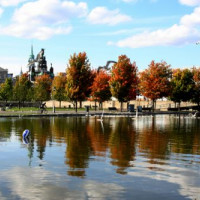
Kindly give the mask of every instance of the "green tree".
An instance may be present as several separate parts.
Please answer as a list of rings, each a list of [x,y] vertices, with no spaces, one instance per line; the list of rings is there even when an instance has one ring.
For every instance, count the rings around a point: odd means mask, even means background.
[[[157,99],[165,97],[169,97],[168,96],[170,92],[170,83],[171,73],[170,64],[169,66],[166,62],[156,63],[153,61],[152,61],[147,69],[140,73],[140,80],[139,89],[141,94],[146,97],[152,100],[153,108],[154,111],[155,104]]]
[[[170,99],[176,103],[178,103],[180,108],[180,103],[183,101],[188,101],[192,99],[192,96],[194,92],[194,89],[195,85],[193,79],[193,73],[189,69],[185,69],[181,70],[182,69],[175,69],[177,70],[173,70],[173,74],[171,82],[171,86],[172,90],[171,92]]]
[[[116,97],[119,101],[121,104],[121,112],[122,110],[122,103],[125,102],[132,100],[136,98],[136,92],[138,84],[137,71],[137,67],[135,61],[132,65],[129,58],[128,59],[126,55],[122,55],[118,57],[118,62],[114,64],[114,65],[111,72],[111,78],[109,82],[109,83],[111,90],[112,96]]]
[[[0,99],[7,102],[8,100],[12,100],[13,92],[13,83],[11,78],[7,78],[4,83],[3,82],[0,86]]]
[[[66,76],[60,75],[59,76],[55,76],[53,81],[52,84],[52,94],[53,98],[59,101],[60,103],[59,107],[61,107],[61,101],[65,100],[66,98],[65,92]]]
[[[200,110],[200,68],[196,68],[194,67],[192,72],[193,74],[194,86],[195,84],[194,89],[193,95],[192,99],[192,102],[197,103],[198,107],[198,110]]]
[[[91,87],[93,77],[91,72],[90,65],[89,61],[85,52],[77,54],[72,54],[74,55],[70,57],[66,72],[67,74],[67,81],[65,89],[67,98],[71,101],[75,102],[75,107],[77,113],[77,102],[80,101],[80,103],[84,100],[90,95],[91,90],[90,86]]]
[[[29,81],[28,76],[27,74],[24,74],[19,77],[18,76],[14,86],[13,91],[13,95],[15,100],[19,101],[19,109],[20,107],[20,103],[25,101],[32,100],[32,83]]]
[[[52,80],[49,75],[45,74],[42,75],[37,77],[36,78],[34,84],[34,97],[36,101],[46,101],[50,100],[51,96],[51,90]]]

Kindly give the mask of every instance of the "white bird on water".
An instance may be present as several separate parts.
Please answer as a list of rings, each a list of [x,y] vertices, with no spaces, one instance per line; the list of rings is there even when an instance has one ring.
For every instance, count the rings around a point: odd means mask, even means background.
[[[99,119],[97,119],[97,121],[101,121],[102,123],[103,119],[104,109],[101,115],[101,118]]]

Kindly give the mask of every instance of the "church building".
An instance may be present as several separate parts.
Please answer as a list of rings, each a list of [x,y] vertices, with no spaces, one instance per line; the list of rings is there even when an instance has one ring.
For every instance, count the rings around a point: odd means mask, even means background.
[[[33,82],[35,81],[35,77],[45,74],[48,74],[53,80],[54,76],[54,70],[52,64],[48,72],[46,57],[44,55],[44,49],[40,49],[42,50],[38,53],[36,59],[33,53],[33,46],[31,46],[31,54],[28,61],[28,66],[27,64],[28,70],[29,80]]]

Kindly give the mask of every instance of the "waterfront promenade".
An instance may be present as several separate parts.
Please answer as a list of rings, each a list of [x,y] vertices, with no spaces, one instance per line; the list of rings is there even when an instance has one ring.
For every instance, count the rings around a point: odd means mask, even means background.
[[[100,110],[96,111],[92,110],[88,112],[82,110],[77,112],[76,112],[73,110],[64,110],[60,111],[60,110],[53,112],[53,109],[51,109],[46,112],[42,113],[38,111],[31,111],[33,110],[27,111],[20,110],[16,111],[0,111],[0,117],[95,117],[99,118],[102,114],[103,111]],[[196,112],[194,111],[179,111],[181,112],[173,111],[163,111],[157,110],[153,112],[151,111],[138,112],[137,114],[138,116],[153,115],[173,114],[189,115],[190,113],[194,114]],[[118,111],[114,111],[104,110],[103,116],[106,117],[134,117],[136,116],[136,112],[130,112],[124,111],[122,112]]]

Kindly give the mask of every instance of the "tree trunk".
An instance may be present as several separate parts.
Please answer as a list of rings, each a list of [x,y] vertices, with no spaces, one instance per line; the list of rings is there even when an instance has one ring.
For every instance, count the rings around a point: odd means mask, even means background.
[[[61,109],[61,101],[59,101],[59,106]]]
[[[80,101],[80,108],[82,108],[82,101]]]
[[[103,111],[103,102],[101,100],[101,108]]]
[[[178,110],[180,113],[180,106],[181,102],[178,102]]]
[[[121,109],[121,113],[122,112],[123,102],[120,102],[121,106],[120,104]]]
[[[95,101],[95,112],[96,110],[96,99]]]
[[[99,101],[99,109],[102,109],[102,103],[103,102]]]
[[[75,101],[75,109],[77,113],[77,101]]]
[[[18,108],[20,109],[21,108],[20,101],[18,103]]]
[[[152,100],[152,110],[154,113],[154,100]]]

